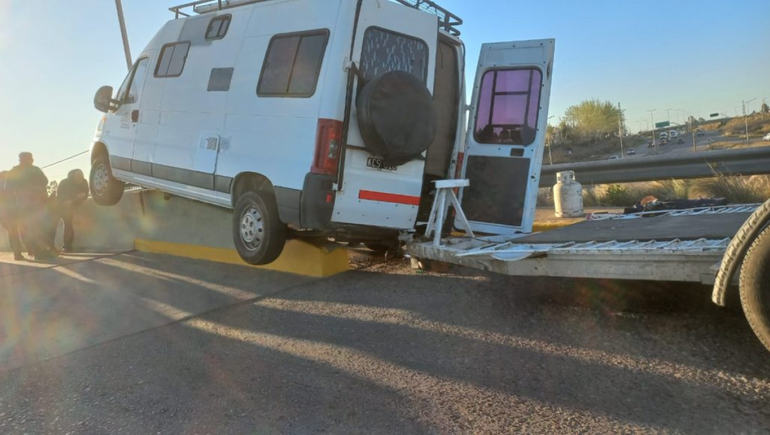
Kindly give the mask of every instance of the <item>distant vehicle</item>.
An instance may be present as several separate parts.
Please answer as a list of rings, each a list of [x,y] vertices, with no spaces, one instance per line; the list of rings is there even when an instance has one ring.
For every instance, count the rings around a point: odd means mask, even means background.
[[[677,139],[676,143],[679,144],[683,144],[685,143],[684,139],[680,137],[680,138]]]
[[[662,132],[659,134],[659,138],[662,139],[666,139],[668,138],[668,134],[666,132]]]
[[[619,156],[617,155],[613,155],[611,156],[610,156],[608,160],[615,160],[619,159]]]
[[[635,155],[636,153],[635,149],[633,148],[629,148],[631,149],[627,150],[627,155]]]
[[[764,141],[770,141],[770,133],[766,134],[763,138]]]
[[[664,138],[658,143],[661,145],[666,145],[668,142],[668,140]]]
[[[678,136],[678,131],[674,130],[671,130],[669,133],[669,137],[672,138],[674,138]]]
[[[703,136],[705,134],[704,131],[700,130],[697,130],[697,131],[696,135],[699,136]]]

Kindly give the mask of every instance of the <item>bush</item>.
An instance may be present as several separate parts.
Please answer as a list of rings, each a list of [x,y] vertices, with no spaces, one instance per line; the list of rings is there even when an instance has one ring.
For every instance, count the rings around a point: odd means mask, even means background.
[[[661,200],[690,199],[691,181],[687,180],[665,180],[652,182],[647,191],[647,195],[652,195]]]
[[[733,176],[727,176],[719,174],[713,178],[697,180],[693,183],[692,190],[694,194],[703,197],[725,198],[731,203],[760,203],[766,201],[770,196],[770,176],[753,176],[749,177]]]

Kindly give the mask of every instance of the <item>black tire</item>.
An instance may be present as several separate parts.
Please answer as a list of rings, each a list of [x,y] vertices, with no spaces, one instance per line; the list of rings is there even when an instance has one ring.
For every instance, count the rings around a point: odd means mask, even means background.
[[[276,260],[282,252],[286,241],[287,233],[287,226],[280,221],[276,199],[272,192],[262,191],[251,191],[243,194],[237,201],[233,216],[233,238],[236,249],[240,257],[247,263],[254,265],[263,265],[268,264]]]
[[[114,178],[112,172],[109,160],[106,156],[99,156],[92,162],[89,180],[90,191],[95,203],[102,206],[111,206],[117,204],[122,198],[125,188],[125,183]]]
[[[770,226],[762,231],[752,244],[746,256],[741,270],[740,283],[740,297],[745,315],[753,331],[765,347],[770,351]]]

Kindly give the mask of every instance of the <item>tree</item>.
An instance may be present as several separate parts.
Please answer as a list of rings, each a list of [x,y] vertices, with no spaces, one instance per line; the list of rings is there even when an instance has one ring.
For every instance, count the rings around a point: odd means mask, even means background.
[[[51,180],[48,185],[47,188],[48,195],[50,195],[53,193],[57,192],[58,188],[58,182],[55,180]]]
[[[607,100],[603,102],[597,99],[593,99],[584,101],[576,105],[570,106],[565,112],[564,119],[578,137],[583,140],[596,140],[602,137],[606,137],[618,131],[618,123],[621,116],[620,110],[613,104]]]
[[[763,102],[762,106],[761,107],[761,113],[770,113],[770,106],[767,104]]]

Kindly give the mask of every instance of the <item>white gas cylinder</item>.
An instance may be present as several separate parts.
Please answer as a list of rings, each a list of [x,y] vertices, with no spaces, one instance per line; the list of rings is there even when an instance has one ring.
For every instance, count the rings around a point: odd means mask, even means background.
[[[583,207],[582,189],[582,185],[576,181],[574,171],[557,172],[557,183],[554,187],[555,217],[581,217],[585,215]]]

